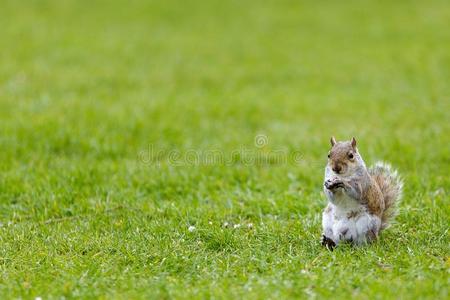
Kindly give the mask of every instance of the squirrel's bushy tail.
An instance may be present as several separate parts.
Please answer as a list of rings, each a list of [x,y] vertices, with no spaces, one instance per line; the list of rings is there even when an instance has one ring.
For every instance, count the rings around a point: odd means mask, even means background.
[[[390,165],[382,162],[378,162],[373,166],[369,169],[369,173],[377,183],[383,195],[384,200],[385,204],[385,211],[383,211],[381,228],[384,229],[388,227],[393,219],[398,213],[397,209],[397,205],[401,197],[402,193],[403,184],[402,180],[398,174],[397,171],[392,169]]]

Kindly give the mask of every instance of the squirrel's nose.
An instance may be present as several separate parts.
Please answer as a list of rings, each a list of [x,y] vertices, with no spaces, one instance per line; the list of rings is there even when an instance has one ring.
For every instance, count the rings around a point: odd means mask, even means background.
[[[339,174],[341,172],[342,168],[340,165],[336,165],[332,167],[332,170],[337,173]]]

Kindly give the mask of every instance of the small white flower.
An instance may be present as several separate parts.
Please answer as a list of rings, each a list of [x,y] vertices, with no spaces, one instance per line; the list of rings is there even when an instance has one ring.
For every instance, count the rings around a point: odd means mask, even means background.
[[[38,296],[38,297],[35,298],[35,300],[42,300],[42,298]]]
[[[248,229],[253,229],[253,223],[250,223],[247,225]]]
[[[193,226],[189,226],[188,229],[189,232],[193,232],[197,229]]]
[[[209,225],[213,225],[212,221],[209,221],[208,223]]]
[[[223,227],[228,228],[229,227],[229,223],[228,222],[224,222],[223,225]]]
[[[232,227],[234,227],[234,229],[240,228],[241,226],[241,224],[236,224]]]

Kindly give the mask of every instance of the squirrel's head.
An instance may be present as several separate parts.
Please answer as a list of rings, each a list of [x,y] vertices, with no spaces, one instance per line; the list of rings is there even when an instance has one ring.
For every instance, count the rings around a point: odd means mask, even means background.
[[[328,166],[334,173],[344,175],[347,173],[352,174],[356,170],[362,166],[364,166],[364,163],[357,149],[356,144],[356,140],[354,137],[349,141],[338,141],[332,136],[330,140],[332,147],[328,154]]]

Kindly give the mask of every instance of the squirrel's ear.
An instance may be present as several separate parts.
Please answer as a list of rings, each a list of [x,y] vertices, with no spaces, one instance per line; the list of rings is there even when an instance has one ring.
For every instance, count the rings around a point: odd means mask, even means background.
[[[354,149],[356,146],[356,139],[353,137],[352,136],[351,144]]]
[[[334,146],[336,144],[336,140],[334,136],[332,136],[330,140],[331,146]]]

